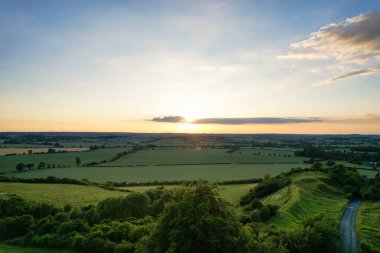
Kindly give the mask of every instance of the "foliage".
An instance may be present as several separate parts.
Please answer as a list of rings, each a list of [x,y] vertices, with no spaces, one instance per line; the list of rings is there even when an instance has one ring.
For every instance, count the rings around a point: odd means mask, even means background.
[[[249,204],[251,202],[256,198],[258,198],[263,197],[280,189],[290,184],[290,178],[282,175],[276,177],[267,179],[259,183],[245,195],[242,197],[240,203],[243,205]]]

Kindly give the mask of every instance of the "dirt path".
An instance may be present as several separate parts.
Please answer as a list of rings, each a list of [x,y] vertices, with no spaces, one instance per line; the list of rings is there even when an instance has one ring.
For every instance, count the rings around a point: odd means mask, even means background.
[[[340,226],[339,230],[341,238],[340,241],[340,252],[349,253],[357,253],[359,244],[357,243],[359,242],[358,237],[355,231],[356,218],[357,210],[360,204],[360,200],[355,200],[352,202],[347,206],[341,219]]]

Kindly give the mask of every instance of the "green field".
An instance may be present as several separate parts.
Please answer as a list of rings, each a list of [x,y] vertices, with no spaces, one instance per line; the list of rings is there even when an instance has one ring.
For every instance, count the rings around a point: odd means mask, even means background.
[[[293,167],[298,167],[297,164],[216,164],[214,165],[186,165],[152,166],[111,167],[79,167],[61,168],[38,170],[34,170],[21,173],[17,172],[6,175],[10,176],[28,178],[45,178],[48,176],[53,176],[62,178],[87,179],[96,182],[105,182],[109,181],[116,182],[136,182],[161,181],[188,180],[197,180],[201,179],[213,182],[219,181],[245,179],[260,178],[266,174],[275,175],[288,170]]]
[[[227,149],[170,149],[162,150],[158,149],[152,150],[143,150],[123,157],[111,163],[108,163],[107,166],[149,165],[163,165],[174,164],[178,165],[187,164],[199,164],[242,163],[252,163],[256,164],[267,163],[291,163],[295,164],[302,163],[304,159],[303,158],[294,156],[294,150],[288,149],[279,149],[244,148],[228,154]]]
[[[223,198],[230,202],[232,204],[238,204],[240,200],[241,197],[245,194],[252,188],[256,185],[254,184],[238,184],[234,185],[222,185],[218,186],[219,195]],[[156,186],[135,186],[131,187],[119,187],[122,189],[126,189],[135,192],[143,192],[150,189],[154,189],[158,187]],[[170,185],[168,186],[164,186],[165,189],[173,189],[177,187],[182,187],[178,185]]]
[[[65,153],[43,154],[31,154],[7,156],[0,156],[0,173],[7,173],[16,171],[16,165],[19,163],[23,163],[25,164],[30,163],[34,163],[35,169],[39,162],[44,162],[50,164],[75,166],[75,158],[80,157],[82,163],[97,162],[105,159],[107,160],[113,157],[119,152],[125,151],[129,149],[125,148],[105,148],[107,149],[102,149],[85,152],[69,152]]]
[[[327,176],[321,173],[303,173],[298,175],[292,176],[292,181],[291,185],[263,198],[263,202],[267,204],[275,204],[280,206],[279,213],[268,222],[277,224],[280,228],[287,229],[294,227],[301,219],[309,215],[322,213],[327,217],[339,222],[339,218],[348,200],[344,197],[345,195],[343,192],[328,181]]]
[[[373,250],[377,250],[377,252],[380,252],[380,201],[375,202],[367,201],[363,201],[360,205],[358,210],[357,219],[357,225],[356,229],[358,234],[360,238],[360,242],[366,244],[372,248]]]
[[[48,203],[58,207],[62,207],[67,204],[68,204],[74,207],[82,207],[92,204],[96,204],[101,200],[110,197],[127,196],[129,192],[111,191],[93,186],[88,186],[64,184],[42,184],[20,183],[0,183],[0,197],[2,196],[17,195],[28,201],[32,201],[38,203]],[[241,184],[237,185],[226,185],[218,186],[220,196],[233,204],[238,204],[240,198],[252,188],[254,187],[254,184]],[[131,187],[120,187],[120,189],[127,189],[133,192],[138,192],[142,193],[148,190],[157,188],[159,186],[135,186]],[[183,186],[180,185],[163,186],[168,190]]]
[[[97,203],[101,200],[108,197],[126,196],[128,193],[117,191],[111,191],[93,186],[72,185],[66,184],[39,184],[17,183],[2,183],[0,185],[0,196],[15,195],[19,196],[25,199],[25,200],[43,203],[50,203],[57,207],[62,207],[67,204],[69,204],[75,207],[81,207]]]
[[[34,248],[26,247],[22,247],[12,246],[4,244],[0,244],[0,252],[3,253],[71,253],[71,251],[64,250],[48,249]]]

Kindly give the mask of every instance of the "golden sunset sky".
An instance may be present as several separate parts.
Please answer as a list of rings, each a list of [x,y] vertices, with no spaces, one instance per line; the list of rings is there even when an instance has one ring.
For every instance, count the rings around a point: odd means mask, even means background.
[[[380,134],[380,1],[341,1],[169,1],[12,1],[2,0],[0,6],[0,131],[63,131],[150,132],[229,133],[247,133]]]

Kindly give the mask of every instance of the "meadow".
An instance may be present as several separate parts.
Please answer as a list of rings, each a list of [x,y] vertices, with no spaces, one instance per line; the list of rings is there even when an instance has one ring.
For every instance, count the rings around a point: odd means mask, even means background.
[[[16,171],[16,164],[21,163],[27,164],[28,163],[33,163],[35,167],[41,162],[46,162],[44,163],[51,164],[69,166],[75,166],[76,168],[75,159],[76,157],[80,157],[82,164],[91,162],[111,159],[113,157],[119,152],[128,150],[128,148],[105,148],[91,151],[81,152],[66,152],[62,153],[42,154],[32,154],[18,155],[4,156],[0,156],[0,173],[7,173]]]
[[[356,221],[357,221],[357,225],[356,230],[360,238],[360,242],[365,244],[369,246],[373,250],[380,252],[380,201],[375,202],[369,201],[362,201],[361,205],[359,206],[358,213]]]
[[[233,180],[260,178],[268,174],[273,176],[289,170],[290,168],[300,166],[297,164],[210,164],[208,165],[177,165],[155,166],[140,166],[118,167],[81,167],[59,168],[10,173],[5,176],[10,176],[26,178],[45,178],[49,176],[53,176],[61,178],[88,179],[88,180],[101,183],[109,181],[114,182],[142,182],[163,181],[186,180],[206,180],[211,182]],[[300,164],[301,168],[305,165]]]
[[[235,185],[220,185],[217,187],[219,196],[230,202],[232,204],[237,205],[239,202],[241,197],[246,194],[249,190],[255,187],[255,184],[237,184]],[[138,192],[142,193],[148,190],[157,188],[157,186],[134,186],[132,187],[119,187],[119,189],[130,190],[128,191],[134,192]],[[180,187],[184,187],[180,185],[167,185],[169,186],[164,186],[164,188],[170,190],[170,189],[174,189]]]
[[[227,164],[231,163],[240,164],[248,163],[257,164],[264,164],[268,163],[272,164],[279,163],[302,164],[303,158],[294,156],[294,150],[290,149],[279,149],[257,148],[244,148],[231,152],[227,149],[212,149],[208,148],[196,149],[175,149],[171,148],[169,149],[165,149],[143,150],[123,157],[111,163],[108,163],[107,166],[147,165],[171,165],[194,164],[221,164],[225,163]]]
[[[28,201],[31,201],[39,203],[48,203],[61,208],[65,205],[68,204],[74,207],[83,207],[92,204],[96,204],[101,200],[110,197],[126,196],[129,193],[123,192],[106,190],[99,187],[67,184],[40,184],[18,183],[8,183],[0,182],[0,197],[6,197],[16,195],[21,197]]]
[[[325,174],[312,172],[297,174],[292,176],[292,181],[291,185],[263,198],[262,201],[267,204],[274,204],[280,206],[278,214],[269,220],[269,223],[273,223],[284,229],[293,228],[303,218],[310,215],[322,213],[327,217],[339,222],[342,212],[348,201],[345,197],[345,193],[340,189],[330,182]]]

